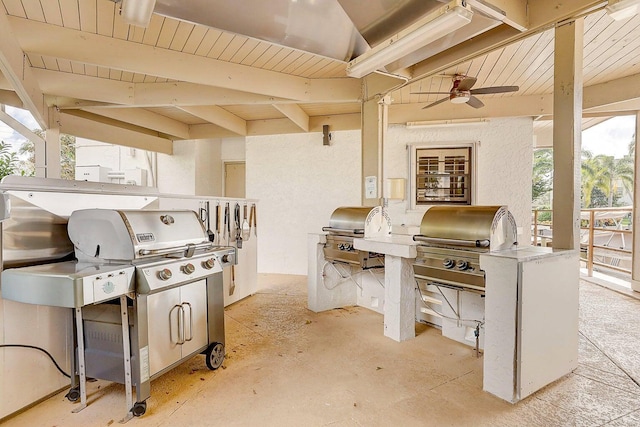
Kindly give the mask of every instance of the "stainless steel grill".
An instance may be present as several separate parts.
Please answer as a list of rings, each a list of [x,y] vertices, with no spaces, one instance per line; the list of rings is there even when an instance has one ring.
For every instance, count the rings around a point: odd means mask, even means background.
[[[139,211],[90,209],[75,211],[69,219],[68,232],[79,260],[98,264],[129,263],[135,267],[136,296],[133,300],[131,346],[133,373],[138,411],[144,414],[144,403],[150,394],[150,381],[195,354],[205,353],[207,365],[210,369],[218,369],[224,358],[224,335],[223,268],[236,263],[236,250],[232,247],[216,247],[210,242],[206,230],[194,211]],[[84,310],[85,348],[87,375],[123,383],[125,375],[121,353],[109,338],[121,328],[117,305],[90,306]]]
[[[75,357],[71,360],[74,373],[68,398],[73,401],[81,399],[80,410],[86,406],[85,380],[87,376],[126,384],[128,415],[142,415],[146,410],[146,400],[150,395],[150,381],[196,354],[205,353],[207,366],[211,369],[219,368],[224,358],[224,329],[223,268],[236,264],[236,249],[232,247],[217,247],[211,243],[203,225],[194,211],[170,211],[87,209],[73,212],[68,221],[67,232],[79,260],[4,270],[2,276],[2,297],[26,303],[74,308],[77,333]],[[136,403],[132,402],[131,389],[134,385],[136,392]]]
[[[419,235],[414,236],[414,240],[419,243],[417,247],[417,256],[413,266],[415,278],[428,283],[484,293],[485,285],[485,275],[479,266],[479,254],[513,248],[517,243],[517,227],[513,217],[506,207],[498,206],[434,206],[425,213],[422,219]]]
[[[323,231],[327,232],[326,241],[325,245],[323,249],[325,260],[335,263],[340,263],[352,265],[365,269],[376,267],[380,267],[384,265],[384,256],[381,254],[365,251],[356,250],[353,246],[353,239],[357,237],[365,237],[365,227],[367,219],[374,208],[366,207],[338,207],[331,215],[328,227],[323,227]]]

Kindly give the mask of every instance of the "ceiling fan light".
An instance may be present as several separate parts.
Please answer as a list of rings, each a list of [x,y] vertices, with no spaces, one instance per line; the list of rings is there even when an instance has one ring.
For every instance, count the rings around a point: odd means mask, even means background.
[[[454,104],[460,104],[465,103],[469,101],[471,97],[471,92],[467,90],[460,90],[454,89],[451,94],[450,97],[450,102]]]
[[[470,95],[465,95],[459,95],[452,98],[450,100],[451,103],[458,104],[466,103],[470,99]]]

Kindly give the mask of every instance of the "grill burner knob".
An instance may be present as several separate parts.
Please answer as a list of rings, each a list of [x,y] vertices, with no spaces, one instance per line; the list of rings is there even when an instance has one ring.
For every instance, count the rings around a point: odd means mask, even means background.
[[[206,269],[211,269],[214,267],[215,263],[215,262],[214,258],[210,258],[202,262],[202,266]]]
[[[183,266],[182,267],[183,274],[184,273],[188,275],[192,274],[195,270],[195,266],[193,264],[189,263]]]
[[[447,258],[443,262],[443,266],[448,269],[450,269],[454,267],[455,265],[455,261]]]
[[[463,271],[461,270],[466,270],[469,268],[469,264],[467,261],[463,260],[458,260],[456,264],[457,269]]]
[[[164,281],[169,280],[172,276],[172,271],[167,268],[164,269],[158,272],[158,275],[159,279]]]

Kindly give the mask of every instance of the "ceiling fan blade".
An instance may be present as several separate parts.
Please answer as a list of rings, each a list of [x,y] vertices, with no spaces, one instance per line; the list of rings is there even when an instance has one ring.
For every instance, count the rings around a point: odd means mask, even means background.
[[[511,92],[515,92],[519,90],[519,86],[498,86],[496,87],[488,87],[473,89],[469,92],[474,95],[485,94],[504,93]]]
[[[477,98],[473,96],[471,96],[469,100],[466,103],[476,109],[480,108],[484,106],[484,103]]]
[[[477,79],[473,77],[464,77],[459,83],[457,87],[458,90],[462,91],[466,91],[471,90],[471,87],[476,83]]]
[[[451,93],[449,92],[412,92],[409,94],[414,95],[420,95],[437,94],[448,95]]]
[[[422,108],[423,109],[429,108],[444,102],[450,99],[448,98],[450,97],[446,97],[432,103]]]

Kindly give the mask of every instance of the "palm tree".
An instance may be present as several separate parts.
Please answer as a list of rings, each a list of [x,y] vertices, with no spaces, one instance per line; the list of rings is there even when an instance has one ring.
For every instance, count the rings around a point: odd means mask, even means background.
[[[607,202],[609,207],[613,206],[614,196],[618,190],[620,183],[628,191],[632,191],[634,174],[633,167],[633,159],[627,155],[620,159],[616,159],[612,156],[601,155],[593,156],[589,151],[583,151],[582,156],[582,183],[584,207],[591,207],[591,198],[594,188],[598,189],[607,196]]]
[[[552,149],[546,148],[544,149],[539,149],[534,151],[532,184],[532,200],[535,201],[547,193],[552,189],[553,171],[553,153]]]

